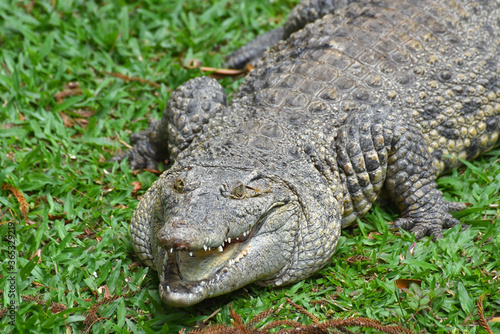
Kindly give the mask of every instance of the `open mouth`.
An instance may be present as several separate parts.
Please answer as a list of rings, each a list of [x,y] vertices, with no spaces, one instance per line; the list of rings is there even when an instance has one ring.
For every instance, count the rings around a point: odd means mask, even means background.
[[[165,255],[164,262],[164,283],[169,285],[164,286],[168,293],[173,286],[177,283],[186,284],[190,283],[195,285],[214,278],[218,272],[236,264],[248,254],[249,245],[247,241],[255,231],[249,229],[235,237],[227,237],[222,244],[216,247],[209,247],[204,245],[202,249],[196,250],[190,250],[183,247],[180,249],[170,248]]]
[[[197,249],[190,249],[185,246],[167,249],[163,249],[163,260],[162,267],[158,270],[160,278],[160,294],[164,303],[178,307],[185,307],[195,304],[208,297],[213,297],[234,290],[259,278],[258,270],[246,276],[241,276],[241,266],[249,266],[245,257],[250,256],[256,256],[256,250],[252,249],[252,241],[260,235],[259,231],[264,230],[264,234],[268,233],[264,227],[270,215],[285,203],[278,202],[273,205],[253,224],[244,232],[236,236],[228,237],[219,245],[212,247],[205,245]],[[266,257],[270,254],[262,254],[260,256]],[[234,278],[232,282],[229,277]],[[266,271],[266,275],[271,274]]]
[[[175,260],[178,266],[179,274],[180,279],[184,281],[198,281],[208,279],[225,266],[232,266],[246,256],[248,252],[246,248],[246,242],[252,232],[247,231],[234,238],[228,237],[222,244],[215,248],[204,246],[203,249],[195,251],[183,250],[174,251]]]

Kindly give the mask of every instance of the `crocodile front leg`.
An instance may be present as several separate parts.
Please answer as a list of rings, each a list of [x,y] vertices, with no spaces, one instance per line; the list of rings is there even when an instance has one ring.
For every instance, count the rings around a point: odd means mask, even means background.
[[[443,237],[443,229],[453,227],[461,222],[453,217],[450,212],[464,210],[467,206],[462,203],[445,201],[442,193],[437,189],[436,178],[436,172],[437,158],[432,156],[428,146],[419,128],[411,124],[397,125],[394,129],[391,151],[388,162],[386,189],[402,213],[402,217],[395,221],[394,226],[410,231],[419,239],[425,236],[431,236],[435,239]]]
[[[128,157],[132,169],[139,169],[143,168],[156,169],[158,163],[168,159],[175,159],[178,154],[189,146],[192,141],[201,134],[214,116],[224,110],[227,106],[227,97],[223,87],[214,79],[207,77],[197,77],[177,88],[170,98],[161,120],[151,122],[147,129],[131,136],[131,141],[134,145],[132,149],[112,159],[118,161]]]
[[[390,109],[381,108],[377,110],[352,114],[341,128],[338,135],[336,144],[339,168],[344,188],[344,211],[342,224],[345,228],[367,212],[380,193],[384,188],[402,213],[402,217],[395,222],[395,226],[411,231],[418,239],[431,234],[434,239],[443,237],[443,229],[456,225],[460,222],[451,216],[450,212],[465,209],[465,204],[445,201],[442,194],[436,187],[436,171],[437,157],[433,156],[418,126]]]

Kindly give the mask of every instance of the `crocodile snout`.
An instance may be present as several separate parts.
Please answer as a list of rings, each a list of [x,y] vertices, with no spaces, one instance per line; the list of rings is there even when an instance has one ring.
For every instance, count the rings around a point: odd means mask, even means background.
[[[157,236],[159,244],[163,247],[167,249],[185,250],[193,248],[193,244],[189,240],[194,240],[197,233],[188,227],[188,223],[184,220],[174,220],[168,227],[161,230]]]

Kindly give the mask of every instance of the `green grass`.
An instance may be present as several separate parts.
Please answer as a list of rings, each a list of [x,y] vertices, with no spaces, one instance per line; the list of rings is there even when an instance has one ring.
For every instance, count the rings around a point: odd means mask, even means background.
[[[469,209],[455,215],[472,228],[462,232],[458,226],[446,232],[444,239],[434,243],[427,239],[417,242],[407,233],[388,231],[385,222],[393,220],[397,214],[377,209],[371,211],[356,228],[344,231],[332,263],[312,278],[285,288],[269,289],[250,286],[186,309],[169,308],[159,301],[157,273],[137,263],[129,239],[128,225],[138,199],[158,176],[148,172],[133,174],[126,163],[108,162],[131,134],[147,127],[148,118],[159,118],[171,91],[190,78],[201,75],[200,70],[187,70],[180,65],[183,60],[198,59],[206,66],[219,66],[226,55],[260,33],[280,24],[297,1],[167,1],[139,0],[83,1],[0,1],[0,184],[6,183],[21,191],[29,206],[27,219],[22,219],[18,202],[9,190],[0,191],[0,234],[2,307],[7,307],[12,300],[18,306],[14,328],[8,324],[8,316],[0,321],[0,332],[33,333],[77,333],[83,330],[85,316],[93,306],[99,318],[92,328],[92,333],[167,333],[193,328],[217,309],[222,308],[209,322],[230,324],[229,304],[247,321],[263,310],[281,305],[289,297],[322,320],[341,317],[366,316],[386,324],[399,323],[417,331],[479,333],[475,303],[485,293],[485,316],[500,315],[500,238],[499,229],[500,149],[474,161],[472,167],[464,168],[440,179],[439,184],[447,199],[471,203]],[[8,221],[15,222],[16,261],[13,275],[8,262]],[[405,292],[394,287],[397,278],[421,279],[421,287],[413,285]],[[106,73],[118,73],[155,82],[161,87],[135,81],[125,81]],[[285,305],[277,316],[310,321]],[[71,84],[82,93],[65,96],[59,103],[55,97]],[[240,82],[226,78],[220,82],[232,93]],[[15,297],[9,297],[11,277],[15,277]],[[107,290],[111,297],[123,296],[104,303]],[[134,193],[134,181],[140,182],[142,189]],[[494,331],[500,334],[500,324],[491,322]],[[329,301],[323,305],[308,303],[323,299]],[[362,261],[351,261],[353,256],[363,256]]]

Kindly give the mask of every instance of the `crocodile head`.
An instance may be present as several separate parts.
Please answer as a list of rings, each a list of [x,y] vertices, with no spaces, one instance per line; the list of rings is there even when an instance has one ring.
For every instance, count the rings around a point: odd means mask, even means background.
[[[284,276],[294,254],[300,209],[296,196],[281,180],[261,174],[257,171],[218,167],[206,167],[194,166],[180,170],[172,169],[160,178],[161,185],[158,189],[157,200],[151,224],[151,250],[154,260],[154,267],[158,272],[160,280],[160,294],[163,301],[171,306],[184,307],[197,303],[204,299],[230,292],[255,281],[264,281],[268,284],[281,285],[291,279]]]

